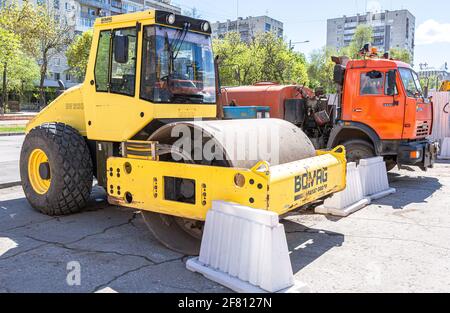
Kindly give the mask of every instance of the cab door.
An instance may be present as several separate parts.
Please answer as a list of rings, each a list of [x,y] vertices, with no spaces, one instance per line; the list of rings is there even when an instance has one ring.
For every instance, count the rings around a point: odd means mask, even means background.
[[[401,97],[398,86],[399,83],[396,70],[372,70],[364,69],[359,72],[359,84],[357,88],[357,95],[352,107],[352,121],[359,122],[368,125],[375,131],[382,140],[395,140],[402,139],[404,111],[404,101],[401,101]]]
[[[138,105],[139,72],[140,62],[139,64],[140,51],[138,47],[140,28],[140,24],[135,22],[129,22],[114,28],[105,27],[95,32],[94,39],[94,56],[90,61],[90,66],[87,72],[87,78],[83,90],[83,95],[85,106],[88,138],[100,141],[124,141],[135,135],[136,129],[140,129],[148,123],[147,117],[151,110]]]

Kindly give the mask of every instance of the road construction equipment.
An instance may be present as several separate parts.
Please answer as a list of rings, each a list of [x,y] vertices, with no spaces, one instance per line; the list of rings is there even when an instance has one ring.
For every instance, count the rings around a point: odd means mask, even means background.
[[[433,122],[433,105],[421,87],[418,76],[408,64],[387,58],[380,58],[371,53],[362,60],[350,60],[344,57],[335,58],[334,81],[337,86],[338,94],[327,98],[319,88],[316,93],[304,86],[294,85],[285,86],[265,82],[249,86],[223,88],[219,101],[222,107],[232,103],[238,106],[271,106],[270,117],[284,119],[300,127],[312,141],[317,149],[330,148],[340,145],[345,145],[348,162],[357,162],[361,159],[376,156],[383,156],[390,171],[396,166],[408,165],[417,166],[424,170],[434,165],[438,149],[438,144],[427,139],[432,132]]]
[[[440,91],[443,92],[450,91],[450,81],[446,80],[448,81],[444,81],[441,86]]]
[[[89,198],[94,176],[107,192],[109,203],[142,211],[145,221],[155,236],[167,247],[185,254],[194,255],[198,253],[206,214],[214,200],[228,201],[256,209],[272,211],[281,215],[345,188],[346,161],[344,148],[340,147],[328,152],[316,151],[307,136],[293,124],[277,119],[245,120],[216,120],[216,90],[217,82],[211,44],[211,30],[209,22],[160,11],[153,10],[97,19],[94,26],[93,41],[84,84],[67,90],[29,123],[20,161],[21,177],[26,197],[33,207],[48,215],[60,215],[78,212],[84,208]]]

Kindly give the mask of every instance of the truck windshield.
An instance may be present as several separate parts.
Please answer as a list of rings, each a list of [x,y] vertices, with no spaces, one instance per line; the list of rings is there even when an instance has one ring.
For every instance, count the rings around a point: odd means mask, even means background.
[[[408,96],[411,97],[418,97],[422,95],[423,93],[418,75],[413,71],[410,69],[404,68],[400,68],[399,71],[405,88]]]
[[[141,94],[141,98],[157,103],[171,103],[216,104],[216,91],[215,70],[210,36],[179,29],[180,30],[158,26],[146,26],[144,30]]]

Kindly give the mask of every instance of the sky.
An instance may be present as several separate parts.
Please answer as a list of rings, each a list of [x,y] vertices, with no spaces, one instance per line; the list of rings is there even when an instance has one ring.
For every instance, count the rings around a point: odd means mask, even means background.
[[[171,2],[187,10],[196,8],[201,17],[212,22],[236,19],[237,15],[241,17],[267,15],[284,23],[284,35],[287,41],[299,42],[309,40],[310,43],[296,45],[295,49],[308,55],[315,49],[318,49],[326,45],[326,31],[327,19],[371,11],[407,9],[416,17],[416,45],[414,62],[417,68],[420,63],[427,63],[430,67],[440,68],[448,61],[450,66],[450,1],[444,0],[381,0],[377,1],[365,0],[341,0],[337,1],[325,0],[231,0],[214,1],[202,0],[174,0]]]

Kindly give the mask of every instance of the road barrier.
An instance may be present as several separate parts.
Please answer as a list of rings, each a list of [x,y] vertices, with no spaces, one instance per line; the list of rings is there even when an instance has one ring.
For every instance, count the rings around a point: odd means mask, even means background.
[[[363,189],[363,193],[365,197],[369,197],[373,201],[385,197],[396,192],[396,189],[390,188],[388,180],[387,173],[386,165],[382,157],[374,157],[376,158],[364,159],[360,160],[359,171],[361,178],[362,185]]]
[[[345,190],[335,194],[331,197],[325,200],[323,205],[316,208],[315,213],[342,217],[346,217],[351,214],[367,206],[371,202],[370,198],[364,196],[363,188],[360,173],[355,163],[347,163],[347,186]]]
[[[242,206],[216,200],[207,215],[200,254],[199,258],[191,259],[187,262],[187,269],[203,274],[207,278],[223,285],[237,292],[246,293],[277,292],[307,292],[308,288],[303,283],[295,282],[291,265],[284,227],[279,221],[278,215],[272,212],[261,210],[257,210]]]
[[[446,137],[448,138],[444,138],[441,148],[441,153],[440,151],[439,159],[448,160],[450,159],[450,137]]]

